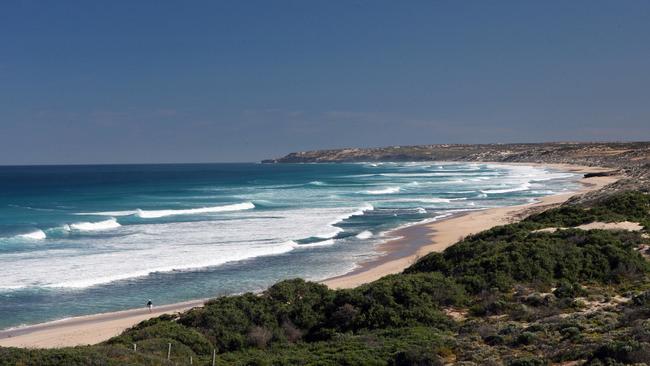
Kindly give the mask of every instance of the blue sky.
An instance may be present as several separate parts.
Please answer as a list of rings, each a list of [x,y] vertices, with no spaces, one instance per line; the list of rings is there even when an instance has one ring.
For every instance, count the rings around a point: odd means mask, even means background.
[[[237,1],[4,1],[0,7],[0,164],[256,161],[298,150],[344,147],[442,143],[523,142],[582,140],[650,140],[650,1]]]

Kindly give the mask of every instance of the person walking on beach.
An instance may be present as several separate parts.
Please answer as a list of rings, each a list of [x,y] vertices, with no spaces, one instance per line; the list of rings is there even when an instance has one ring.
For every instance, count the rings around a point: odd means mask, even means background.
[[[151,299],[149,299],[147,303],[147,308],[148,308],[150,313],[152,312],[153,304]]]

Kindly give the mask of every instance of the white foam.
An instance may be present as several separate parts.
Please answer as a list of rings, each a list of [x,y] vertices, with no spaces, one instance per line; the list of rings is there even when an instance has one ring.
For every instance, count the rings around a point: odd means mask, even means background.
[[[314,237],[325,239],[333,238],[334,237],[344,229],[330,225],[327,225],[331,227],[330,231],[321,233],[314,235]]]
[[[255,208],[255,205],[251,202],[246,202],[242,203],[222,206],[207,207],[191,209],[165,210],[151,210],[147,211],[139,209],[137,215],[142,218],[158,218],[167,216],[182,215],[187,215],[209,213],[236,211],[246,210]]]
[[[540,191],[531,191],[532,194],[551,195],[556,193],[556,192],[552,190],[542,190]]]
[[[356,235],[356,238],[361,239],[368,239],[372,237],[373,235],[371,231],[365,230]]]
[[[426,218],[422,220],[416,222],[412,222],[401,225],[393,229],[380,233],[381,238],[382,237],[388,236],[392,239],[389,240],[401,239],[404,237],[399,237],[393,236],[394,233],[400,230],[411,226],[425,224],[438,221],[439,220],[453,215],[454,213],[466,211],[474,211],[471,209],[458,209],[456,210],[451,210],[443,214],[437,215],[433,217]]]
[[[111,211],[91,212],[87,212],[77,213],[74,215],[89,216],[106,216],[117,217],[134,215],[138,213],[138,210],[128,210],[124,211]]]
[[[397,187],[388,187],[383,189],[377,190],[369,190],[365,191],[365,193],[375,195],[388,194],[392,194],[397,193],[400,191],[400,187],[396,186]]]
[[[529,182],[526,182],[516,187],[500,189],[495,189],[481,190],[481,193],[488,194],[493,194],[508,193],[513,192],[524,191],[529,190],[529,189],[531,185]]]
[[[450,199],[440,198],[433,197],[435,198],[426,198],[418,199],[418,202],[429,203],[448,203],[452,201]]]
[[[375,207],[370,204],[366,203],[361,207],[348,213],[343,214],[339,216],[334,220],[328,223],[328,231],[323,233],[316,234],[314,237],[325,239],[333,238],[344,229],[334,226],[354,216],[358,216],[363,215],[367,211],[373,211]]]
[[[259,257],[286,253],[296,249],[308,249],[318,247],[331,246],[337,242],[333,239],[330,239],[307,244],[299,244],[292,240],[287,241],[277,244],[256,246],[255,252],[244,252],[230,253],[230,255],[224,255],[218,258],[204,259],[196,259],[192,262],[181,264],[174,264],[136,271],[133,271],[106,276],[74,280],[47,284],[42,287],[51,288],[69,288],[74,289],[90,287],[122,280],[133,279],[150,275],[156,273],[162,273],[180,271],[186,271],[201,268],[214,267],[225,263]],[[4,288],[9,289],[9,286],[0,286],[0,288]],[[24,287],[22,286],[14,286],[14,289]]]
[[[141,218],[157,218],[178,215],[188,215],[210,213],[226,212],[246,210],[255,208],[255,205],[251,202],[240,203],[221,206],[204,207],[189,209],[178,209],[156,210],[143,210],[139,209],[135,210],[117,211],[88,212],[86,213],[77,213],[77,215],[87,215],[110,216],[125,216],[136,215]]]
[[[90,274],[85,276],[78,276],[77,279],[50,283],[41,285],[41,287],[52,288],[85,288],[117,281],[144,277],[156,273],[162,273],[180,271],[184,271],[221,265],[225,263],[263,256],[282,254],[294,250],[297,244],[291,241],[287,241],[279,244],[267,245],[256,245],[254,251],[238,251],[233,248],[227,252],[219,256],[194,255],[190,258],[180,253],[170,253],[156,266],[145,268],[154,261],[147,261],[146,257],[142,258],[138,255],[141,262],[139,267],[146,267],[140,270],[134,270],[134,263],[138,267],[134,260],[125,260],[130,263],[129,269],[121,272],[116,269],[112,271],[113,274],[105,276],[94,276]],[[124,263],[117,263],[108,261],[107,265],[114,267],[121,268]],[[181,263],[173,263],[175,258]],[[106,264],[96,263],[96,266],[101,266]],[[151,253],[152,256],[156,254]]]
[[[376,175],[387,177],[433,177],[456,176],[475,176],[481,173],[481,176],[496,176],[497,174],[493,172],[478,173],[474,172],[451,171],[449,172],[424,172],[402,173],[380,173]],[[485,178],[490,179],[489,177]]]
[[[283,254],[298,248],[289,242],[294,239],[312,237],[319,228],[327,228],[332,223],[373,209],[367,204],[360,207],[298,208],[277,209],[270,215],[268,211],[254,210],[245,216],[230,220],[212,220],[134,224],[121,227],[119,236],[97,236],[88,241],[88,246],[72,246],[68,248],[45,248],[35,257],[32,252],[17,252],[3,256],[1,265],[3,274],[0,278],[0,288],[41,288],[45,287],[82,288],[133,278],[146,276],[158,272],[182,271],[217,266],[230,262],[270,255]],[[315,248],[334,244],[338,241],[329,239],[301,245],[301,249]],[[64,244],[77,242],[74,236],[58,239]]]
[[[83,231],[97,231],[108,230],[116,228],[121,226],[114,217],[110,219],[98,222],[83,222],[71,224],[67,227],[72,230]]]
[[[386,202],[411,202],[430,203],[449,203],[453,200],[452,199],[440,198],[435,197],[431,198],[422,198],[415,197],[411,198],[405,198],[393,199]]]
[[[46,234],[41,229],[34,231],[29,233],[17,235],[16,237],[24,239],[35,240],[41,240],[46,239]]]
[[[338,220],[341,221],[350,218],[350,217],[355,216],[363,215],[365,212],[374,210],[374,206],[372,204],[366,203],[363,206],[352,212],[352,213],[339,216]]]
[[[359,216],[364,214],[365,212],[374,210],[374,206],[372,204],[366,203],[361,207],[359,208],[354,211],[338,216],[336,220],[329,225],[332,225],[341,222],[354,216]]]
[[[324,182],[320,181],[312,181],[308,183],[308,184],[316,186],[322,186],[327,185]]]
[[[19,285],[9,286],[0,285],[0,289],[5,290],[17,290],[25,288],[26,286]],[[13,328],[9,328],[7,330],[11,329]]]
[[[305,244],[299,244],[293,241],[290,242],[293,243],[294,248],[311,248],[316,247],[329,246],[335,244],[335,240],[333,239],[329,239],[327,240]]]

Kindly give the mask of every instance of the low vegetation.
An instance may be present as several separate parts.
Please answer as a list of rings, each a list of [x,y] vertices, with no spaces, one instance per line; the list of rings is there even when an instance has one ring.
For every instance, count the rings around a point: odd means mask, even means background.
[[[214,350],[216,365],[526,365],[574,364],[593,365],[650,364],[650,265],[641,252],[650,242],[647,236],[650,220],[650,197],[637,191],[615,195],[590,205],[567,206],[547,211],[516,223],[495,228],[466,238],[441,253],[430,253],[401,274],[388,276],[369,284],[348,290],[331,290],[322,285],[297,279],[280,282],[261,294],[247,294],[213,299],[204,306],[176,316],[164,316],[143,322],[101,345],[53,350],[31,350],[0,348],[0,365],[187,365],[191,357],[194,365],[211,365]],[[572,227],[594,221],[626,221],[640,222],[645,228],[640,232],[570,229],[553,232],[535,232],[544,227]],[[166,360],[169,343],[172,347],[170,361]]]

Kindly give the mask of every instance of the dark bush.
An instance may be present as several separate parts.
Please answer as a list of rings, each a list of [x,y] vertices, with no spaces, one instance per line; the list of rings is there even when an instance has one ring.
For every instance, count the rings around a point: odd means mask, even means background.
[[[441,366],[445,363],[434,353],[429,350],[423,349],[409,349],[411,350],[397,352],[389,363],[389,365],[396,366]]]
[[[196,330],[168,320],[153,319],[144,323],[142,323],[133,328],[129,329],[122,334],[107,341],[108,344],[121,344],[130,347],[134,343],[139,344],[144,340],[159,339],[163,339],[175,341],[186,346],[198,355],[206,355],[212,352],[213,346],[206,338],[205,336]],[[152,324],[147,326],[144,324]]]
[[[628,363],[646,363],[650,362],[650,343],[644,343],[633,341],[616,341],[600,346],[594,353],[588,364],[596,364],[597,361],[601,361],[607,363],[615,362]]]
[[[247,338],[249,344],[257,348],[262,349],[266,348],[270,341],[272,337],[272,333],[268,329],[257,326],[253,326],[248,333]]]
[[[548,365],[548,362],[534,357],[526,357],[522,358],[519,358],[511,361],[507,363],[507,365],[512,366],[543,366]]]
[[[516,345],[528,345],[533,343],[536,337],[534,333],[526,331],[523,332],[517,336],[517,338],[515,342]]]
[[[474,294],[493,288],[497,288],[502,291],[509,291],[515,283],[551,285],[561,280],[571,283],[582,282],[615,283],[642,278],[650,269],[649,264],[634,250],[644,239],[637,233],[600,230],[564,230],[553,233],[531,233],[515,224],[511,229],[496,228],[468,238],[446,249],[442,254],[431,254],[436,258],[434,267],[429,267],[430,261],[429,255],[424,257],[417,263],[407,269],[406,273],[436,271],[457,279],[469,292]]]
[[[562,336],[568,339],[575,340],[579,338],[581,334],[581,330],[577,327],[566,327],[568,328],[564,328],[559,332],[563,335]]]
[[[577,283],[572,283],[565,280],[561,280],[557,285],[557,286],[553,293],[557,298],[573,298],[585,295],[585,290]]]

